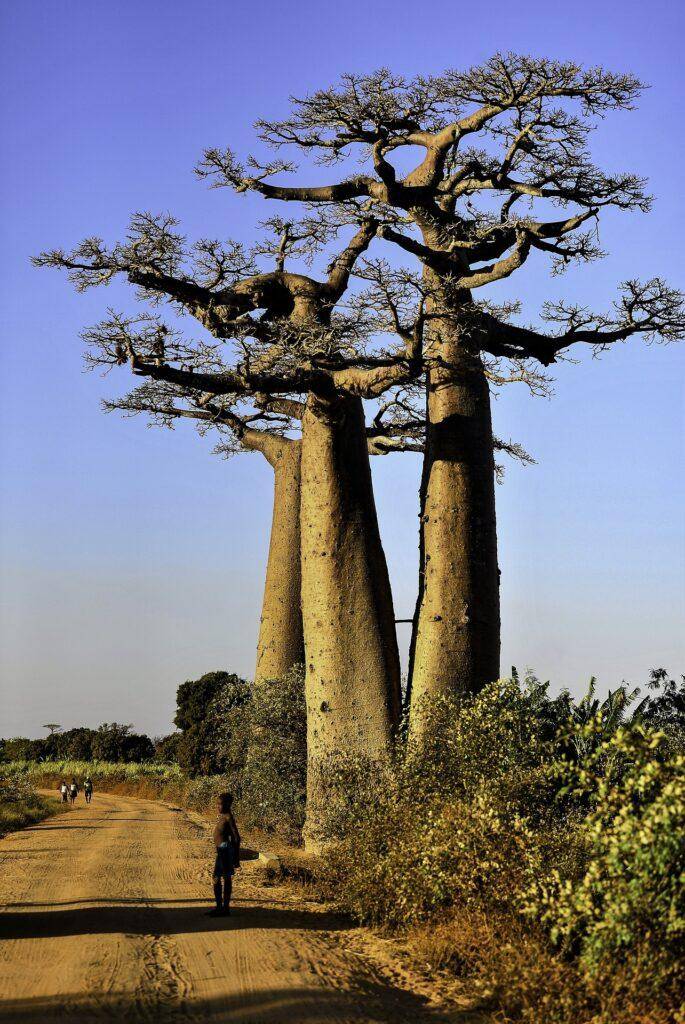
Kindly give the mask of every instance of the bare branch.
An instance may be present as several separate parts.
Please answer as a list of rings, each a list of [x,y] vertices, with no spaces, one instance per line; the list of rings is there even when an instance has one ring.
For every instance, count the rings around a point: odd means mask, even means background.
[[[507,277],[522,265],[528,257],[532,242],[532,236],[527,230],[518,228],[516,234],[516,242],[513,251],[506,257],[489,266],[461,275],[459,283],[470,289],[481,287]]]
[[[260,168],[260,173],[253,175],[248,174],[243,166],[237,162],[231,149],[222,150],[211,148],[206,150],[196,169],[198,177],[210,180],[212,188],[229,187],[237,192],[256,191],[268,199],[288,200],[302,202],[342,202],[370,195],[369,187],[373,185],[373,179],[360,175],[348,180],[330,185],[305,187],[275,185],[265,180],[278,173],[292,172],[295,168],[290,163],[277,161]]]
[[[370,218],[362,224],[349,244],[332,262],[328,269],[328,279],[325,288],[326,295],[335,303],[342,295],[346,288],[355,263],[361,254],[365,252],[376,233],[377,227],[377,222]]]
[[[635,334],[641,334],[649,341],[657,340],[670,341],[681,340],[685,334],[685,315],[683,294],[669,287],[661,279],[655,278],[644,283],[629,281],[623,283],[620,296],[614,303],[613,313],[596,315],[583,307],[562,302],[544,304],[543,319],[561,328],[556,335],[546,335],[528,328],[521,328],[511,324],[501,324],[494,318],[486,316],[487,325],[483,338],[483,349],[497,355],[534,358],[545,365],[554,362],[557,354],[577,343],[590,344],[598,352],[619,341],[623,341]]]

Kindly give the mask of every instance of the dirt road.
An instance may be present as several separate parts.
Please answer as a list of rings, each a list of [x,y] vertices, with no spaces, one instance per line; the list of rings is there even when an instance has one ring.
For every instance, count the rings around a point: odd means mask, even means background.
[[[345,1024],[353,1022],[467,1021],[467,1016],[438,1013],[402,979],[353,948],[354,936],[345,923],[315,904],[301,903],[289,890],[263,887],[254,862],[247,862],[236,875],[234,914],[229,918],[208,918],[210,834],[201,819],[167,805],[109,794],[97,794],[92,802],[0,840],[0,1021],[26,1023],[120,1021],[133,1022],[234,1022],[242,1024]]]

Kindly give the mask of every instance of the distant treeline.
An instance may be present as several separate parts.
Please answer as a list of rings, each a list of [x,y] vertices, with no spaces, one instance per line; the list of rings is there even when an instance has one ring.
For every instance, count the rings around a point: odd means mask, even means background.
[[[292,699],[295,717],[303,700],[301,674],[296,670],[291,681],[283,681],[277,695],[271,686],[263,690],[256,702],[254,687],[238,676],[224,671],[212,671],[197,679],[184,682],[177,688],[177,706],[174,723],[178,730],[160,738],[135,732],[132,724],[104,723],[96,729],[80,726],[69,729],[58,728],[55,722],[52,734],[38,739],[19,737],[0,739],[0,762],[42,762],[69,761],[135,764],[154,762],[177,765],[190,777],[232,774],[241,770],[245,762],[253,717],[268,716],[268,711],[260,706],[268,701],[272,713],[276,713],[285,699]],[[291,697],[294,686],[298,696]]]
[[[98,760],[121,763],[138,763],[154,759],[156,755],[156,744],[150,737],[133,731],[133,726],[114,723],[104,723],[96,729],[81,726],[62,731],[55,731],[51,735],[37,739],[18,737],[0,740],[0,759],[6,762],[13,761],[79,760],[88,761]]]

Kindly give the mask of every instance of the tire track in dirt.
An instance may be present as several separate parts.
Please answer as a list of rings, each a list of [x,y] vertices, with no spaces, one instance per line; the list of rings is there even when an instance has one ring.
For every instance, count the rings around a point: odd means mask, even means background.
[[[165,804],[98,792],[92,802],[0,840],[0,1024],[66,1024],[117,1020],[145,1024],[408,1024],[432,1021],[475,1022],[477,1018],[455,1008],[440,1011],[423,995],[413,992],[411,977],[391,978],[376,961],[359,953],[359,933],[316,903],[304,901],[287,889],[263,887],[253,861],[236,873],[235,912],[228,918],[209,918],[211,831],[200,819]]]

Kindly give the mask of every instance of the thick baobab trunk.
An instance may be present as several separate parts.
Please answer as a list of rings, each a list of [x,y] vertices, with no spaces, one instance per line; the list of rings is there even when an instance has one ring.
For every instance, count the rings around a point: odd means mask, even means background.
[[[255,683],[268,679],[281,679],[294,665],[304,662],[304,650],[301,605],[300,538],[300,441],[273,438],[269,453],[264,452],[274,469],[274,498],[271,534],[257,652]]]
[[[427,439],[421,491],[420,583],[410,658],[410,701],[412,729],[421,730],[421,704],[431,696],[443,693],[475,692],[499,676],[500,626],[495,499],[495,480],[489,388],[478,350],[470,350],[466,329],[460,330],[456,317],[433,322],[428,354],[427,399]]]
[[[307,816],[304,839],[308,848],[317,849],[321,844],[320,826],[326,803],[326,759],[341,752],[375,760],[388,754],[400,713],[400,671],[392,600],[386,563],[379,532],[373,494],[362,403],[357,397],[320,397],[310,394],[302,424],[302,499],[301,503],[302,599],[305,648],[308,749]]]

